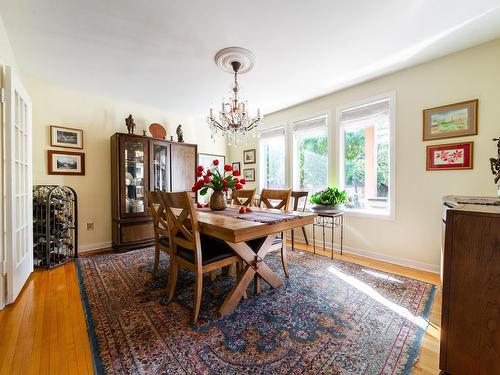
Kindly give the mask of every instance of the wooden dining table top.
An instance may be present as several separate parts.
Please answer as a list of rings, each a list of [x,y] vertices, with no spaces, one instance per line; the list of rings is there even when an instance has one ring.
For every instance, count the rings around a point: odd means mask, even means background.
[[[289,219],[289,215],[293,215],[295,218],[275,223],[264,223],[227,216],[216,213],[207,208],[196,209],[197,213],[197,219],[200,232],[222,240],[234,243],[242,242],[267,236],[274,233],[279,233],[313,223],[316,213],[311,212],[291,211],[285,211],[273,209],[254,207],[250,209],[255,212],[261,211],[272,212],[276,214],[281,214]],[[227,206],[230,207],[240,207],[238,206]]]

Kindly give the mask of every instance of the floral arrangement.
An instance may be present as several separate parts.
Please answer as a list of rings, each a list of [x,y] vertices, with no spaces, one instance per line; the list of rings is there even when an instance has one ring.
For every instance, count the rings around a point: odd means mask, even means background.
[[[192,188],[193,193],[199,191],[199,194],[203,196],[207,194],[209,188],[216,192],[226,192],[230,190],[241,190],[246,183],[245,178],[239,179],[240,172],[236,170],[233,170],[231,165],[224,165],[224,172],[221,174],[218,167],[219,162],[216,158],[212,163],[210,167],[206,169],[202,166],[198,166],[196,175],[198,179]]]
[[[341,191],[336,187],[329,187],[322,191],[316,193],[311,196],[310,201],[311,202],[318,205],[329,206],[334,207],[346,203],[348,199],[345,191]]]

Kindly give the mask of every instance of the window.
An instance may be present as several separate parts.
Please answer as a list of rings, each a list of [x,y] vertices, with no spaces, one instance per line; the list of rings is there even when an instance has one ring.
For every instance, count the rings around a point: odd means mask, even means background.
[[[294,189],[307,191],[311,194],[324,189],[328,186],[328,137],[327,116],[320,116],[314,118],[294,123],[293,128],[293,185]]]
[[[340,184],[346,191],[351,200],[346,206],[354,211],[386,215],[392,215],[394,202],[393,195],[393,159],[391,155],[394,148],[393,139],[393,125],[392,112],[394,96],[387,96],[358,105],[345,108],[338,112],[339,123],[340,153],[339,158]]]
[[[285,137],[284,128],[275,128],[261,133],[260,148],[260,180],[261,188],[282,188],[286,186],[285,165],[285,149]]]

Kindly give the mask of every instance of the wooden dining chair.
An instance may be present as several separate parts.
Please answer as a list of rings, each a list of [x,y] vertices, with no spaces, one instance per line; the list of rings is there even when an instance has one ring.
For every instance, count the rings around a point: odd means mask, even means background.
[[[289,209],[289,205],[291,193],[291,189],[263,189],[260,195],[259,203],[259,207],[265,206],[265,208],[270,208],[274,209],[287,210]],[[273,250],[281,250],[281,254],[283,269],[286,276],[289,277],[288,266],[287,248],[286,247],[284,232],[279,233],[269,249]],[[255,284],[255,289],[258,293],[260,286],[256,275]],[[258,244],[255,242],[254,246]]]
[[[193,322],[196,323],[198,319],[202,296],[203,274],[242,261],[224,241],[204,235],[200,235],[198,227],[197,216],[192,200],[188,192],[168,193],[162,191],[161,196],[167,215],[172,250],[167,291],[169,303],[173,299],[178,276],[178,267],[180,266],[195,272],[195,288],[193,310]]]
[[[256,189],[244,189],[240,190],[234,190],[231,197],[231,204],[239,206],[243,206],[248,207],[253,205],[253,201],[255,197],[256,191]]]
[[[153,273],[153,277],[155,277],[158,270],[159,264],[160,252],[162,251],[170,256],[172,251],[170,246],[169,237],[169,231],[165,213],[165,211],[160,192],[147,191],[147,195],[148,201],[150,205],[149,210],[151,217],[152,215],[153,222],[155,241],[155,252]]]
[[[307,204],[308,191],[293,191],[291,192],[291,196],[293,199],[293,211],[305,211]],[[305,226],[301,227],[307,246],[309,244],[308,241],[307,235],[305,230]],[[292,252],[294,249],[294,229],[292,229],[291,232],[292,248]],[[303,199],[304,197],[303,204],[299,209],[299,203],[302,197]]]

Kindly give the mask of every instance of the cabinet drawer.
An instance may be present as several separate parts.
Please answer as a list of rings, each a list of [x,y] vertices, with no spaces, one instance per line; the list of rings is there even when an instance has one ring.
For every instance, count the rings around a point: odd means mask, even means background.
[[[121,243],[129,243],[147,240],[154,239],[154,230],[152,222],[144,222],[146,223],[141,223],[126,225],[121,225],[120,230]]]

